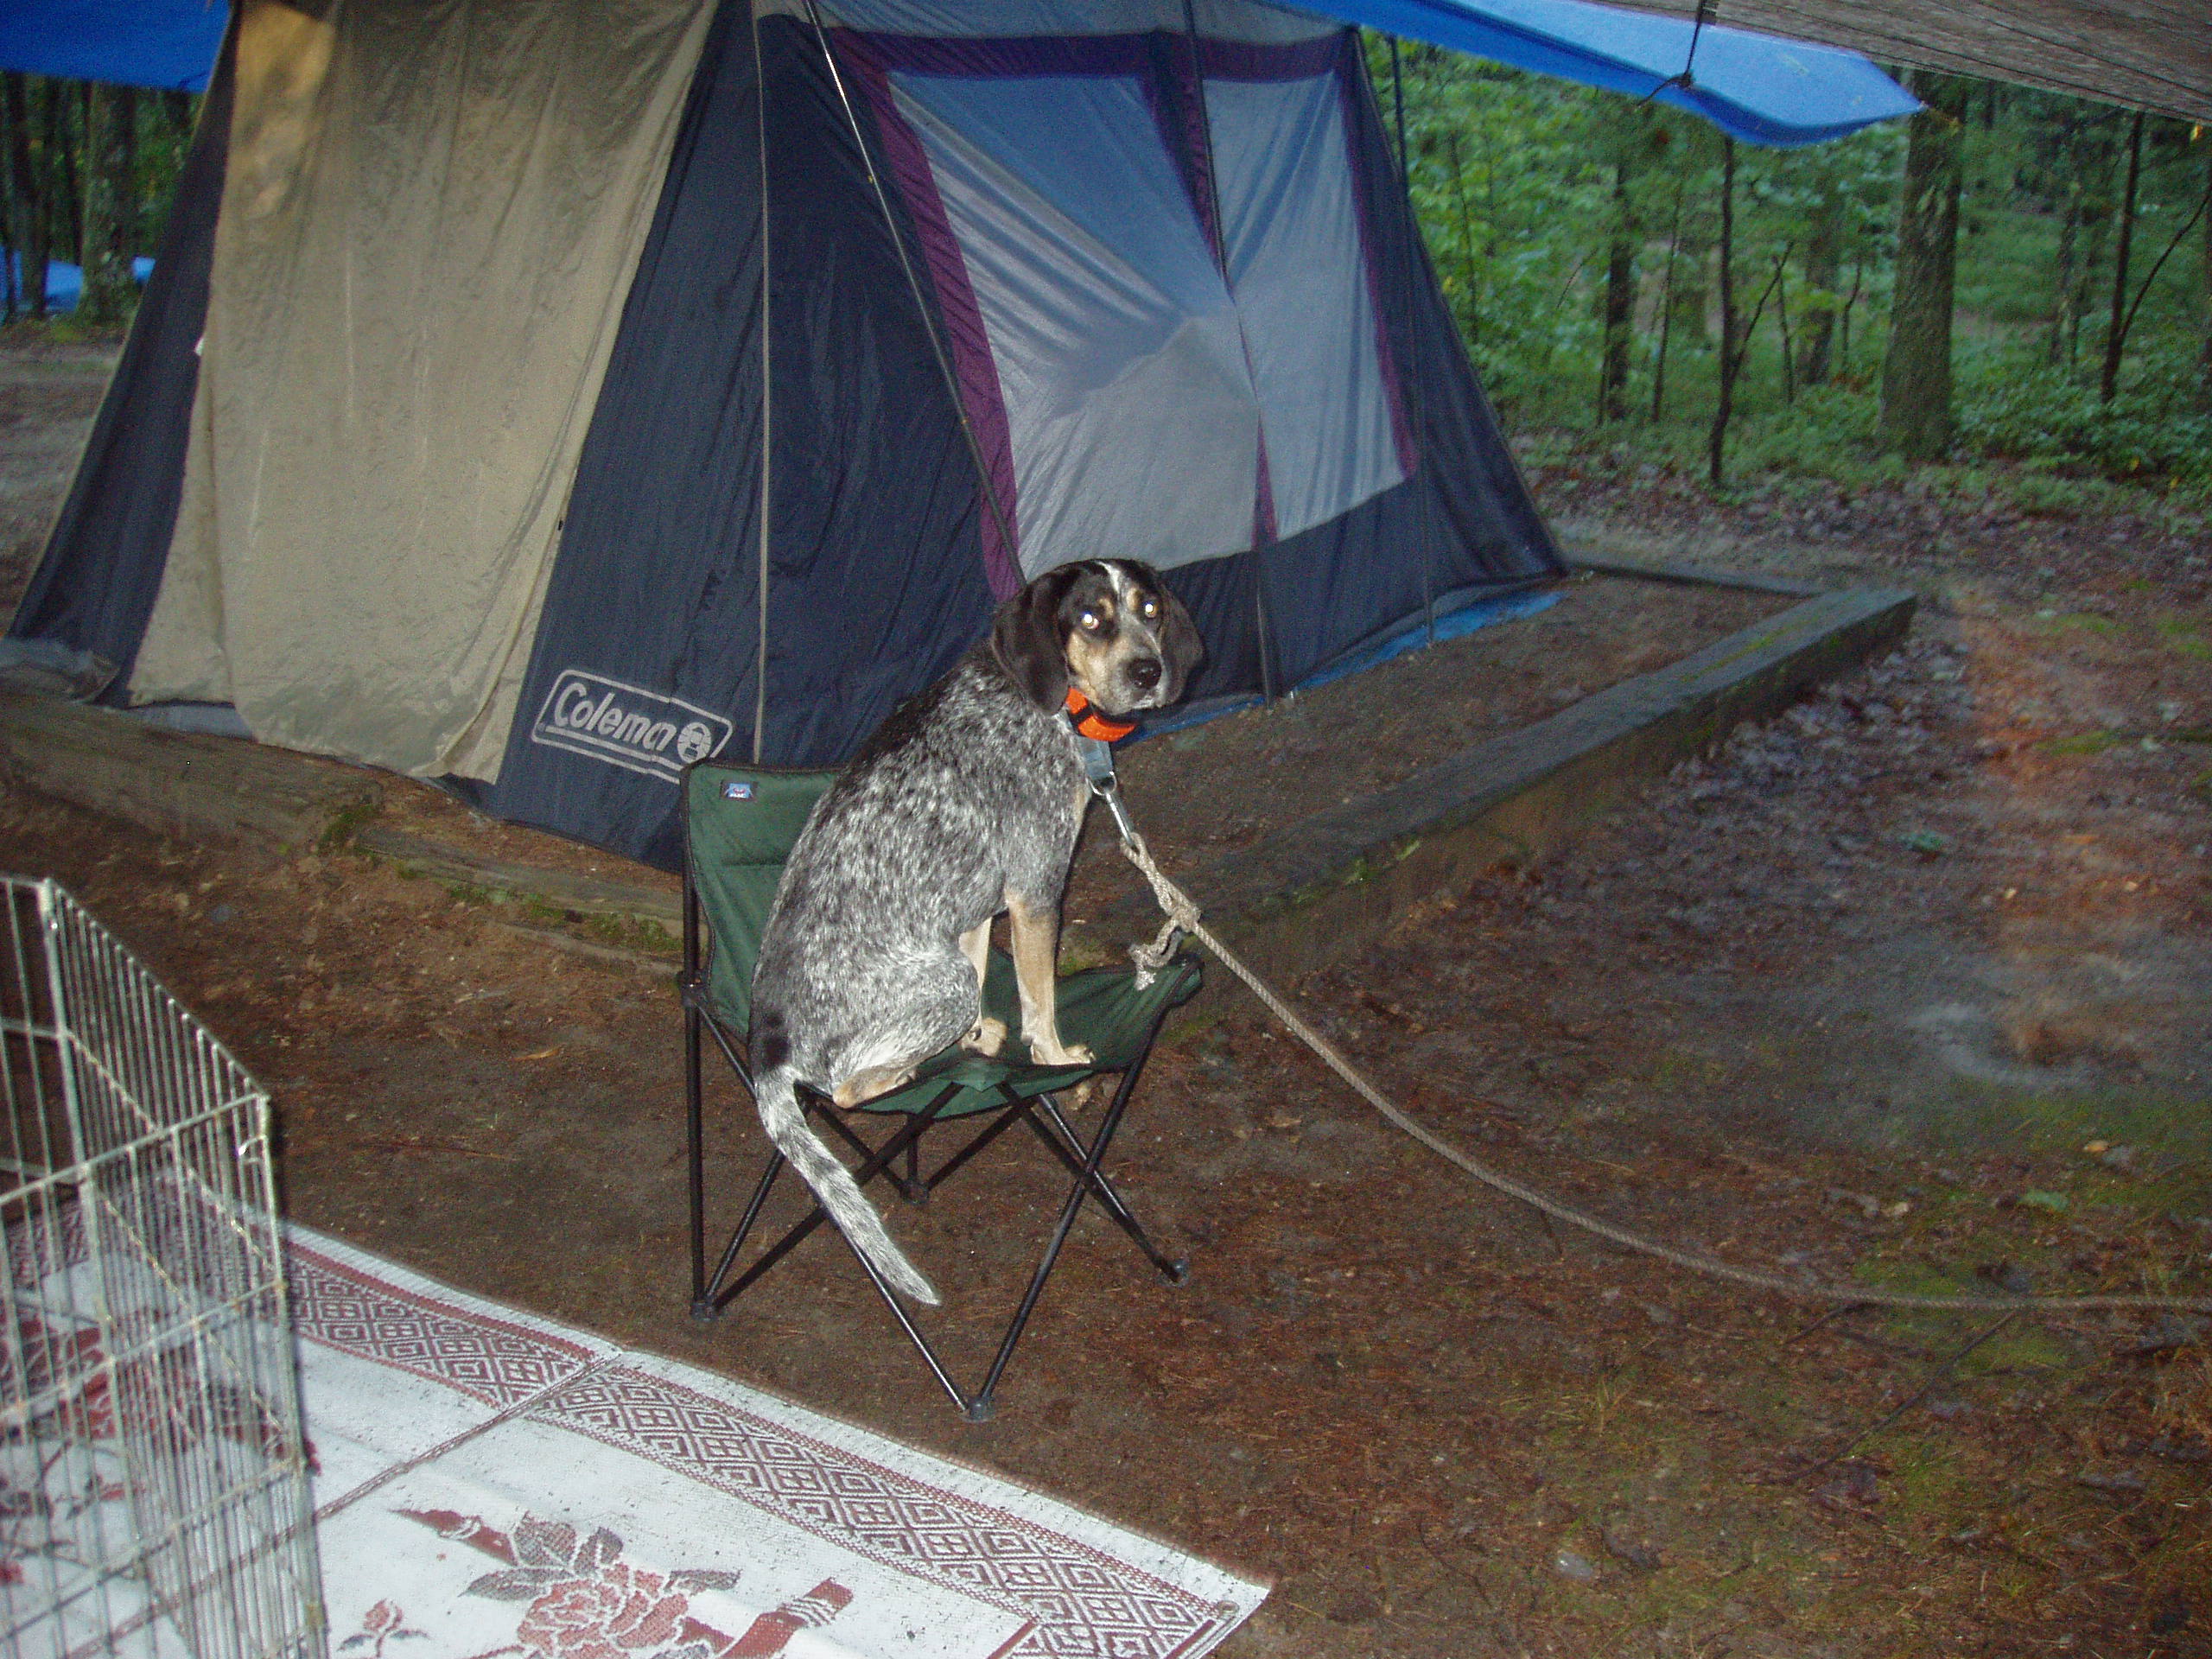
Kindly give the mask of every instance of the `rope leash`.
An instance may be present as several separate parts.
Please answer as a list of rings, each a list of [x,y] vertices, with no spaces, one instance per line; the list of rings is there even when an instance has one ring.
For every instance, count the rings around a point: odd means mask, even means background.
[[[1398,1107],[1249,968],[1204,924],[1197,905],[1158,868],[1109,777],[1092,781],[1093,791],[1109,807],[1119,831],[1122,851],[1148,883],[1166,919],[1151,944],[1130,946],[1141,988],[1170,959],[1178,932],[1189,934],[1227,966],[1285,1027],[1393,1126],[1475,1179],[1538,1211],[1632,1252],[1645,1255],[1692,1273],[1802,1300],[1916,1310],[2069,1313],[2100,1310],[2161,1310],[2212,1314],[2212,1299],[2139,1294],[2104,1294],[2073,1297],[1942,1295],[1808,1283],[1733,1265],[1667,1245],[1589,1214],[1484,1164],[1428,1129]]]

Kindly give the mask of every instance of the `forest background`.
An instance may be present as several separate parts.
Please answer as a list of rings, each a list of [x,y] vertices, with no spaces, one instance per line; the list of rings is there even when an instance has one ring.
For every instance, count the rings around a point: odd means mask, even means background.
[[[1679,111],[1370,35],[1369,63],[1446,300],[1524,464],[1697,480],[1720,497],[1897,485],[2043,512],[2120,506],[2203,513],[2212,493],[2212,141],[2191,124],[1993,82],[1922,73],[1908,80],[1928,110],[1840,141],[1790,151],[1739,146]],[[133,307],[132,258],[156,254],[198,98],[10,73],[0,87],[0,321],[77,334],[119,331]],[[65,316],[48,305],[48,259],[83,268],[83,301]]]

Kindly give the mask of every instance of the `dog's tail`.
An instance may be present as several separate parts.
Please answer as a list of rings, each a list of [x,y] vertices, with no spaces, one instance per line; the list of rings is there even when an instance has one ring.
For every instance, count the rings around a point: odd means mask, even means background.
[[[832,1220],[861,1255],[897,1289],[920,1302],[934,1306],[940,1301],[938,1294],[892,1239],[880,1217],[847,1169],[809,1126],[797,1097],[792,1072],[787,1065],[769,1069],[757,1079],[756,1098],[763,1124],[773,1143],[819,1199]]]

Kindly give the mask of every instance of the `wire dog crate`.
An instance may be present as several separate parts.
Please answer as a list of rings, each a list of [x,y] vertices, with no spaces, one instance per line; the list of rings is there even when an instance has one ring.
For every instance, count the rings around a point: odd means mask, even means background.
[[[0,1092],[9,1121],[0,1181],[7,1269],[0,1277],[0,1652],[66,1659],[97,1655],[273,1659],[324,1652],[305,1439],[269,1157],[267,1096],[232,1058],[124,946],[54,883],[0,877]]]

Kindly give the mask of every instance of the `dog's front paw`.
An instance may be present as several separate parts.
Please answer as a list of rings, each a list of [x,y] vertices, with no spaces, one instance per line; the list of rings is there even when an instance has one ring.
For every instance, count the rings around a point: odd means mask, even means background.
[[[995,1058],[1000,1053],[1009,1033],[1006,1022],[992,1017],[982,1017],[961,1040],[961,1047],[985,1058]]]
[[[1062,1045],[1056,1037],[1040,1039],[1030,1039],[1030,1046],[1033,1063],[1047,1066],[1087,1066],[1093,1064],[1094,1057],[1090,1048],[1084,1045]]]

